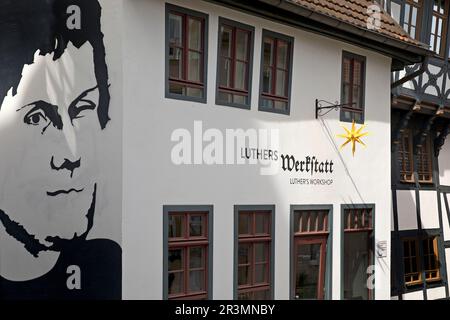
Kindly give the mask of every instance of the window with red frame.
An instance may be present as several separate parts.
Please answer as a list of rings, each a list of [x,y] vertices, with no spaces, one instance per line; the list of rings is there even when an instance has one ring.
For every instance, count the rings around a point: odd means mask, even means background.
[[[365,84],[365,70],[366,58],[358,55],[347,52],[343,52],[342,65],[342,86],[341,103],[347,105],[341,109],[341,121],[352,122],[353,120],[358,123],[364,122],[364,106]]]
[[[219,28],[219,45],[218,82],[218,95],[217,100],[218,104],[222,104],[235,106],[250,107],[251,70],[252,58],[253,28],[245,25],[221,18]]]
[[[206,15],[181,8],[173,6],[169,6],[168,17],[168,89],[169,97],[177,96],[182,97],[189,97],[200,100],[204,99],[206,86],[205,81],[205,71],[206,67],[205,63],[206,23],[207,19]]]
[[[208,235],[208,213],[202,212],[169,212],[168,235],[168,299],[207,299],[208,295],[208,248],[209,244]]]
[[[271,258],[272,238],[271,229],[272,211],[239,211],[238,234],[238,299],[243,300],[264,300],[271,299]]]
[[[292,60],[293,38],[278,34],[263,29],[262,64],[260,110],[289,114],[290,98],[290,89],[292,66]]]

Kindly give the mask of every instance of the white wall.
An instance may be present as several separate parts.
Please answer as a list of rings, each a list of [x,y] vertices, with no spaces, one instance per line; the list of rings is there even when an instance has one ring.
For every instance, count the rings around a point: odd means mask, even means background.
[[[418,228],[417,224],[416,201],[415,190],[397,190],[397,204],[398,216],[399,230],[410,230]]]
[[[419,193],[420,201],[421,217],[422,229],[439,229],[439,222],[438,199],[436,191],[425,191],[421,190]]]
[[[209,14],[208,83],[208,102],[204,104],[164,99],[164,18],[165,14],[164,1],[128,0],[124,2],[124,99],[123,202],[124,298],[137,299],[162,299],[163,246],[162,205],[190,205],[214,204],[214,249],[213,282],[215,299],[233,299],[233,204],[276,204],[275,275],[275,299],[289,299],[289,210],[291,204],[332,204],[334,208],[333,299],[340,299],[340,205],[352,203],[376,203],[375,239],[386,240],[390,249],[390,216],[391,204],[390,181],[390,122],[390,59],[386,57],[320,36],[201,1],[170,1],[176,4]],[[193,131],[194,120],[202,120],[204,128],[216,128],[224,132],[226,128],[276,128],[280,130],[280,152],[295,155],[298,159],[311,154],[323,159],[333,159],[335,163],[334,184],[328,187],[289,185],[289,179],[298,175],[281,172],[274,176],[260,176],[258,166],[177,166],[171,163],[171,148],[175,145],[169,140],[174,129],[183,128]],[[219,15],[256,27],[251,111],[214,105],[215,91],[218,20]],[[341,62],[341,50],[347,50],[367,57],[366,100],[366,123],[371,135],[364,138],[367,148],[359,148],[353,158],[348,147],[338,153],[335,146],[344,142],[335,135],[342,132],[336,111],[324,117],[324,123],[314,118],[314,102],[316,98],[334,101],[340,100]],[[262,27],[295,37],[291,112],[290,116],[257,111]],[[388,249],[387,258],[377,259],[377,299],[390,299],[390,254]]]
[[[438,158],[439,166],[440,181],[441,185],[443,185],[450,186],[450,144],[448,138],[441,150]]]

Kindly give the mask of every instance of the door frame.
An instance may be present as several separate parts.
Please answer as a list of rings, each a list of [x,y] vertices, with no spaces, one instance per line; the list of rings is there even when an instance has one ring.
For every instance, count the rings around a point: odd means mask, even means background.
[[[333,205],[320,204],[318,205],[290,205],[290,246],[289,250],[290,254],[290,264],[289,277],[290,281],[289,286],[289,299],[294,300],[295,298],[295,287],[294,283],[295,279],[295,263],[294,259],[295,253],[295,238],[294,225],[295,211],[318,210],[328,211],[328,236],[325,236],[326,240],[326,250],[324,262],[325,263],[325,267],[324,288],[325,286],[324,300],[332,300],[332,266],[333,262],[332,258],[333,248]]]

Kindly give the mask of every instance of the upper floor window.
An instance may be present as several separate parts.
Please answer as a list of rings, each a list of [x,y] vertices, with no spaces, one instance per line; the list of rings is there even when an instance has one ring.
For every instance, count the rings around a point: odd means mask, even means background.
[[[260,95],[259,110],[285,114],[290,114],[290,96],[291,90],[293,46],[294,41],[293,38],[266,30],[263,30],[260,90]]]
[[[432,51],[441,56],[444,56],[445,52],[445,45],[447,29],[448,6],[450,1],[446,0],[434,0],[433,5],[432,18],[431,27],[431,31],[429,43]]]
[[[207,37],[207,15],[197,12],[168,4],[166,4],[166,97],[171,98],[190,100],[201,102],[206,102],[206,59]]]
[[[366,58],[358,55],[347,52],[343,52],[342,64],[341,99],[341,103],[347,105],[348,107],[341,108],[341,113],[340,117],[341,121],[352,122],[353,120],[358,123],[363,123],[364,121],[365,84],[365,80]]]
[[[410,36],[414,39],[420,39],[421,14],[422,16],[422,0],[406,0],[405,6],[404,23],[404,27],[405,31],[409,33]]]
[[[416,167],[414,165],[414,157],[413,152],[414,148],[413,141],[413,134],[411,130],[405,130],[401,135],[398,151],[398,162],[400,177],[400,181],[408,183],[415,183],[414,172],[414,168],[417,172],[419,183],[433,183],[432,153],[431,150],[431,140],[429,136],[425,138],[422,145],[416,147],[416,152],[417,156]]]
[[[246,108],[250,109],[251,91],[254,28],[240,23],[221,18],[219,19],[219,51],[217,71],[218,84],[216,100],[217,104]]]

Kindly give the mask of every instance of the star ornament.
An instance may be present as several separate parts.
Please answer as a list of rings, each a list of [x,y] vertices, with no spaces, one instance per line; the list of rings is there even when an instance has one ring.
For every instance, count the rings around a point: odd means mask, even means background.
[[[361,139],[361,138],[366,136],[369,135],[369,132],[362,132],[366,125],[362,125],[361,127],[357,128],[356,127],[355,121],[353,119],[351,130],[347,129],[346,127],[341,125],[346,132],[345,134],[340,134],[336,136],[338,137],[346,139],[348,140],[342,144],[340,148],[342,150],[347,144],[351,143],[352,145],[352,152],[353,156],[354,156],[356,149],[356,145],[357,143],[361,144],[363,147],[367,147],[364,143]]]

